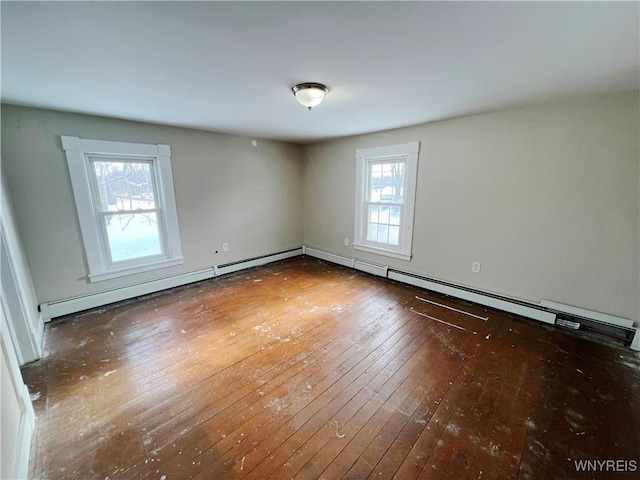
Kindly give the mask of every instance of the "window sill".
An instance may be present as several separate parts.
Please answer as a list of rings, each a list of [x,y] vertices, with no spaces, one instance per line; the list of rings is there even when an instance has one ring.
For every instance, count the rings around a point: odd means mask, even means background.
[[[112,279],[153,270],[184,264],[184,257],[179,257],[177,258],[165,259],[142,265],[132,266],[115,269],[99,273],[91,274],[89,276],[90,283]]]
[[[409,252],[409,254],[396,251],[368,245],[353,243],[352,245],[354,249],[367,252],[386,256],[407,261],[411,261],[412,256]]]

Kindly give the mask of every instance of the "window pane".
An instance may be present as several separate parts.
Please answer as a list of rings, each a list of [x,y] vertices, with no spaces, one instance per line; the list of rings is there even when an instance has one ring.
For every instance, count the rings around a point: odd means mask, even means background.
[[[156,213],[145,213],[143,214],[108,214],[104,216],[104,220],[106,228],[108,245],[113,262],[121,261],[162,254],[162,249]]]
[[[383,192],[383,186],[382,165],[378,164],[371,165],[371,171],[369,187],[369,201],[375,202],[379,202],[381,196]]]
[[[390,207],[390,216],[389,223],[392,225],[400,225],[400,207],[398,206],[394,206]]]
[[[380,206],[380,213],[378,222],[381,223],[389,223],[389,207],[387,206]]]
[[[387,180],[389,195],[391,197],[390,201],[397,203],[403,203],[404,199],[403,193],[405,164],[400,162],[389,165],[389,173]]]
[[[377,223],[379,220],[378,221],[379,213],[379,206],[377,205],[369,205],[369,221]]]
[[[389,162],[387,163],[370,164],[368,200],[371,202],[383,202],[404,203],[404,192],[405,162]]]
[[[370,241],[377,241],[378,231],[378,224],[376,223],[368,223],[367,236],[367,240]]]
[[[92,160],[93,167],[99,198],[99,207],[101,211],[128,211],[142,209],[155,209],[156,205],[151,162],[134,161]]]
[[[378,236],[377,241],[381,243],[387,243],[388,241],[388,225],[384,225],[380,224],[379,226],[378,224]]]
[[[399,227],[397,226],[389,226],[389,242],[387,243],[394,245],[399,245]]]

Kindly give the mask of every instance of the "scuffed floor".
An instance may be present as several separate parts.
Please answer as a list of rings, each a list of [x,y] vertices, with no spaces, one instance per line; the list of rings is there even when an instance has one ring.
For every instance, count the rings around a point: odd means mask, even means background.
[[[46,326],[46,358],[22,368],[38,416],[30,469],[33,479],[323,479],[582,479],[640,478],[640,362],[637,354],[627,349],[596,343],[547,326],[303,257],[181,288],[128,303],[54,321]]]

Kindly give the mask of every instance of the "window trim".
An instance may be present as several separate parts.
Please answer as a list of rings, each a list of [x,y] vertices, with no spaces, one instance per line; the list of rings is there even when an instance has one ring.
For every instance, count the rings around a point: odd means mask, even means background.
[[[407,261],[412,259],[412,247],[418,158],[420,141],[410,143],[370,148],[362,148],[356,149],[356,173],[354,241],[352,245],[354,249],[387,256]],[[395,247],[366,240],[366,218],[367,192],[369,177],[368,173],[371,164],[388,161],[400,158],[405,160],[405,183],[403,211],[400,223],[401,231],[399,237],[399,245]]]
[[[144,144],[85,139],[68,136],[61,136],[62,146],[65,152],[87,261],[89,282],[95,282],[182,264],[184,260],[182,254],[171,166],[171,151],[169,145],[159,144]],[[162,218],[159,222],[164,228],[158,230],[165,248],[164,255],[139,258],[117,264],[109,261],[108,243],[100,221],[93,184],[94,176],[91,170],[91,158],[108,156],[134,160],[151,160],[153,164],[155,186],[158,193],[158,203]]]

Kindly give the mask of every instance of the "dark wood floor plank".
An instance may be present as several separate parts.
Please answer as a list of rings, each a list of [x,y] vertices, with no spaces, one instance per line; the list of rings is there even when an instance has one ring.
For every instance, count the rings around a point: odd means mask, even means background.
[[[462,363],[459,358],[449,359],[450,365],[445,368],[449,376],[440,377],[432,389],[428,391],[417,409],[407,423],[396,437],[380,459],[376,461],[376,456],[367,451],[358,460],[344,478],[368,478],[393,479],[397,471],[424,430],[431,417],[438,407],[444,396],[459,373]],[[371,464],[364,459],[371,458]],[[360,460],[365,460],[364,464]]]
[[[34,400],[37,419],[30,466],[30,479],[257,479],[403,479],[430,478],[611,479],[611,472],[576,472],[575,460],[640,460],[640,357],[627,349],[595,342],[507,314],[312,259],[300,257],[53,321],[45,327],[45,358],[21,369]],[[616,478],[634,478],[634,472],[616,473]]]
[[[447,390],[442,398],[435,400],[435,411],[426,425],[420,436],[396,472],[395,477],[405,479],[417,479],[427,463],[454,411],[457,403],[462,401],[468,394],[468,390],[471,386],[474,378],[476,367],[472,364],[465,364]],[[370,474],[369,478],[373,478]]]
[[[413,373],[404,381],[413,387],[401,404],[395,406],[392,402],[383,409],[379,410],[373,418],[359,431],[338,456],[322,473],[321,478],[340,478],[344,476],[358,478],[366,478],[409,422],[413,421],[422,426],[427,423],[424,419],[424,404],[442,376],[441,371],[450,372],[452,380],[457,372],[451,362],[451,356],[446,352],[435,349],[432,345],[427,345],[430,354],[423,362],[430,368],[419,367],[417,372]],[[461,365],[461,359],[456,355],[455,360]]]
[[[421,377],[425,363],[432,363],[437,360],[430,355],[424,341],[407,362],[398,369],[382,388],[373,393],[368,392],[363,394],[366,403],[323,445],[315,447],[316,453],[304,466],[294,479],[310,479],[319,478],[322,474],[331,479],[331,474],[325,472],[330,465],[337,465],[342,463],[336,460],[348,445],[357,445],[361,449],[375,436],[394,413],[404,417],[406,409],[413,410],[417,395],[424,379]],[[421,380],[416,387],[416,379]]]

